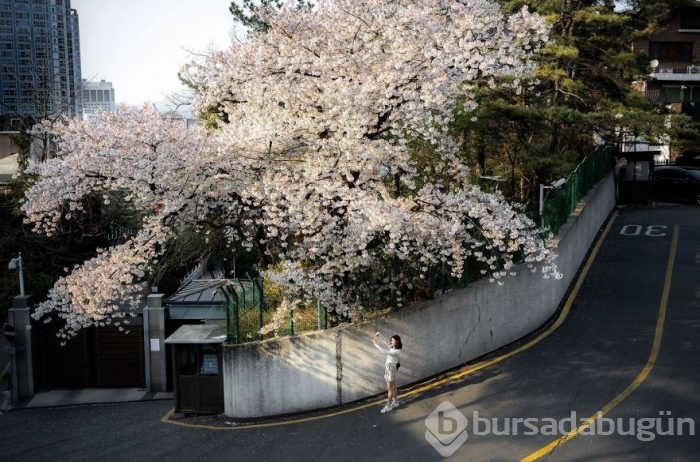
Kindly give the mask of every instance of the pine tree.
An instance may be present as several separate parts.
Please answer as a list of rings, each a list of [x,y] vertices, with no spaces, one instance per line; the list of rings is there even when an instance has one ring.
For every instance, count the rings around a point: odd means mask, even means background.
[[[244,0],[240,6],[236,1],[232,1],[230,5],[229,10],[234,17],[234,21],[251,30],[258,31],[265,31],[270,27],[267,23],[261,19],[256,10],[260,8],[282,8],[285,2],[284,0]],[[296,8],[301,9],[310,9],[313,5],[312,1],[304,0],[296,0]]]
[[[551,42],[541,53],[535,82],[518,92],[483,88],[479,108],[472,116],[460,119],[455,127],[462,135],[464,153],[471,158],[479,175],[496,174],[508,178],[506,192],[512,200],[534,199],[538,185],[566,175],[581,160],[595,148],[596,142],[615,142],[621,127],[640,133],[651,139],[662,134],[665,115],[631,85],[647,72],[648,58],[633,53],[632,41],[658,31],[664,21],[675,9],[692,3],[685,0],[658,2],[631,1],[625,2],[586,0],[501,0],[503,12],[512,12],[526,6],[546,17],[551,27]]]

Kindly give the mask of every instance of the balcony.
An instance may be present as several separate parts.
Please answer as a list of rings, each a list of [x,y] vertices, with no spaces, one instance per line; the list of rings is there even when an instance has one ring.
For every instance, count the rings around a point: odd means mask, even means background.
[[[663,62],[649,75],[654,79],[660,81],[700,81],[700,63],[686,62]]]
[[[645,95],[647,99],[650,103],[658,104],[663,103],[662,95],[660,90],[650,90],[652,91],[647,91],[646,90]]]
[[[695,121],[700,121],[700,85],[680,85],[676,83],[668,85],[664,85],[662,89],[645,91],[644,94],[649,102],[655,104],[664,106],[672,112],[685,114],[691,116]]]

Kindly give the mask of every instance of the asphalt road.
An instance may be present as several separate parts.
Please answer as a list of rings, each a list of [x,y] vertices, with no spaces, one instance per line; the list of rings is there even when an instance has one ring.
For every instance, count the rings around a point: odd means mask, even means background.
[[[521,422],[518,435],[475,434],[473,411],[481,418],[496,419],[501,433],[505,430],[505,419],[564,419],[576,412],[578,418],[589,417],[618,397],[619,402],[604,417],[623,421],[625,430],[631,429],[629,419],[634,419],[633,435],[581,435],[561,444],[539,460],[564,461],[632,460],[695,461],[700,457],[700,439],[696,436],[656,436],[652,441],[641,441],[636,427],[642,418],[663,419],[663,430],[668,430],[668,418],[691,418],[700,424],[700,342],[700,208],[687,206],[623,209],[610,228],[564,323],[548,337],[522,353],[449,384],[404,401],[396,411],[382,415],[378,406],[314,421],[267,428],[224,430],[179,427],[159,422],[172,405],[169,401],[53,409],[16,411],[0,416],[0,459],[8,461],[115,460],[191,460],[214,461],[339,460],[422,461],[444,459],[427,441],[425,419],[439,405],[447,400],[468,417],[468,439],[449,459],[476,461],[513,461],[527,457],[555,440],[559,435],[524,435]],[[667,267],[676,224],[678,228],[677,251],[672,269]],[[670,281],[666,315],[662,320],[664,284]],[[650,356],[656,337],[659,357]]]

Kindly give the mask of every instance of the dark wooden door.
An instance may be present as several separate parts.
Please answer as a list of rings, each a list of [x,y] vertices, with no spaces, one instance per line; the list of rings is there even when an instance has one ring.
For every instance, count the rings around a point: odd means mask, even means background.
[[[221,371],[222,362],[220,345],[187,345],[173,345],[175,352],[173,362],[173,367],[175,378],[175,408],[177,412],[190,413],[220,413],[224,411],[223,392],[223,375]]]
[[[63,388],[83,388],[91,386],[90,365],[91,364],[89,349],[91,333],[88,329],[80,331],[77,336],[69,340],[61,339],[56,336],[59,327],[53,324],[42,324],[37,328],[38,336],[37,343],[39,347],[38,364],[38,374],[39,387],[44,389]],[[61,341],[65,341],[65,345],[61,345]]]
[[[120,332],[116,326],[82,329],[75,338],[66,341],[65,347],[60,345],[62,339],[56,337],[59,323],[42,324],[37,325],[39,353],[38,358],[38,380],[40,389],[73,388],[144,388],[145,384],[143,329],[141,325],[132,325],[127,327],[128,332]]]
[[[94,350],[96,361],[95,367],[97,387],[110,388],[134,387],[141,388],[145,387],[144,366],[144,340],[142,326],[129,326],[126,332],[121,332],[117,329],[112,327],[105,327],[97,328],[95,337]]]

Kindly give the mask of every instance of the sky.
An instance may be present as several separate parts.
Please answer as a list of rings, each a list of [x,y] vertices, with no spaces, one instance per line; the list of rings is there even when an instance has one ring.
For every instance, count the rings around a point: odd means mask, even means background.
[[[141,105],[145,102],[159,103],[167,99],[167,95],[182,88],[176,75],[181,66],[192,59],[188,50],[201,53],[212,47],[219,49],[229,46],[234,23],[228,8],[231,0],[71,0],[71,7],[78,11],[80,27],[82,77],[91,80],[103,79],[113,82],[117,104]]]

